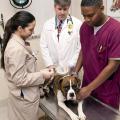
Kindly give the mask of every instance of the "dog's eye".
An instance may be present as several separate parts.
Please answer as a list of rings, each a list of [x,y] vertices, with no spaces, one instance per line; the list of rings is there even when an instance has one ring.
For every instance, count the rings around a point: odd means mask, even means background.
[[[77,89],[77,86],[75,85],[72,86],[73,89]]]
[[[75,91],[79,91],[79,86],[77,85],[73,85],[72,87]]]
[[[65,89],[63,90],[68,91],[70,87],[68,86],[67,86],[63,88]]]

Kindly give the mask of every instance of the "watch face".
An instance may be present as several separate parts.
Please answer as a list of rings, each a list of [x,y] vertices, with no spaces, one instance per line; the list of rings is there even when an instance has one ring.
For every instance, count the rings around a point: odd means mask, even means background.
[[[13,0],[14,4],[18,6],[24,6],[28,4],[29,0]]]

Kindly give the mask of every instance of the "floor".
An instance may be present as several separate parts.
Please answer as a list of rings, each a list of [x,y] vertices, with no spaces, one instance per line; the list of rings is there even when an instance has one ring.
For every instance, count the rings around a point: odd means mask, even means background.
[[[8,120],[7,113],[7,99],[0,101],[0,120]]]

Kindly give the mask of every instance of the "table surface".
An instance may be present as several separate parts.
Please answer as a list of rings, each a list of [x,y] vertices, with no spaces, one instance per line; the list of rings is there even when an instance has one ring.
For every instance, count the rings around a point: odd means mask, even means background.
[[[83,105],[83,110],[87,118],[85,119],[88,120],[120,120],[120,112],[108,106],[103,103],[92,97],[88,97],[90,98],[85,99]],[[52,94],[47,97],[41,98],[40,103],[40,108],[53,120],[71,120],[67,113],[61,108],[58,106],[56,98],[53,94]],[[73,105],[72,103],[72,105],[68,103],[68,105],[71,109],[72,110],[77,114],[77,105]]]

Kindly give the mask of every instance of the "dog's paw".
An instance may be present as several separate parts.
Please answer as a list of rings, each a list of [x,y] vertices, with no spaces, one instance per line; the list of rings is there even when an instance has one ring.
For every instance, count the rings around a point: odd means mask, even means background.
[[[79,114],[79,119],[81,120],[85,120],[86,118],[85,114],[83,112]]]
[[[71,114],[70,116],[71,120],[80,120],[78,116],[75,114]]]

